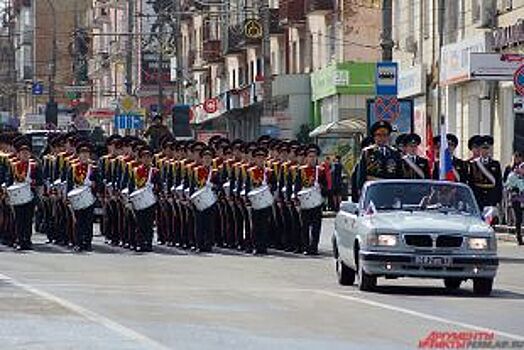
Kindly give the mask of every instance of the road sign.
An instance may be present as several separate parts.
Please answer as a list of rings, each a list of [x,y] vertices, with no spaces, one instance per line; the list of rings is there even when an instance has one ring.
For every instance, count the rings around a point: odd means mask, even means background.
[[[142,116],[134,114],[119,114],[121,115],[116,115],[114,118],[114,122],[115,128],[120,129],[143,129],[144,127],[144,119]]]
[[[134,110],[136,105],[135,100],[136,99],[132,96],[127,95],[127,96],[122,97],[120,101],[120,106],[123,112],[128,112]]]
[[[257,39],[261,38],[263,34],[263,30],[262,26],[260,22],[254,19],[250,19],[245,22],[244,29],[244,34],[247,38],[252,39]]]
[[[215,113],[218,109],[218,102],[216,98],[209,98],[211,99],[207,99],[204,103],[204,110],[207,112],[205,113],[211,114]]]
[[[515,90],[520,94],[518,95],[524,96],[524,64],[523,64],[515,71],[514,78],[514,82]]]
[[[89,92],[93,89],[92,88],[91,86],[81,85],[77,85],[73,86],[64,86],[63,89],[66,92],[75,92],[80,93],[85,92]]]
[[[44,91],[43,83],[41,82],[34,82],[32,86],[32,94],[36,96],[43,95],[43,89]]]
[[[375,113],[377,120],[386,120],[393,124],[400,114],[400,105],[398,100],[396,96],[377,96],[375,103]]]
[[[398,64],[395,62],[378,62],[376,72],[376,95],[397,95],[398,91]]]

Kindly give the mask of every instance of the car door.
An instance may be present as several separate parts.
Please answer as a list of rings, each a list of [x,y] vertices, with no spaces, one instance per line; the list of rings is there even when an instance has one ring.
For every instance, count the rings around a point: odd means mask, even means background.
[[[335,227],[337,234],[337,242],[340,254],[344,261],[348,264],[352,261],[353,244],[355,239],[358,216],[358,205],[355,203],[349,203],[351,204],[341,205],[341,209],[335,221]]]

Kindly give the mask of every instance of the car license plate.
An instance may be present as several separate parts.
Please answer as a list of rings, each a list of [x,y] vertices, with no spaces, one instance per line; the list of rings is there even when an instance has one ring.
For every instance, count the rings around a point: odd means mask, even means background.
[[[415,259],[415,263],[419,265],[432,266],[447,266],[451,265],[451,258],[449,257],[435,256],[416,256]]]

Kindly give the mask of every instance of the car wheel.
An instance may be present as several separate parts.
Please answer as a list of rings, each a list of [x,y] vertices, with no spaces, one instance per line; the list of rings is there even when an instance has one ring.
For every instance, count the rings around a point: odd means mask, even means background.
[[[458,278],[445,278],[444,280],[444,284],[447,290],[455,290],[459,289],[462,282],[462,280]]]
[[[358,267],[358,280],[359,290],[364,291],[371,291],[376,287],[377,283],[377,277],[373,276],[370,275],[365,272],[362,266],[359,262]]]
[[[355,271],[351,268],[346,265],[342,260],[340,256],[338,256],[335,261],[336,263],[336,270],[338,282],[340,285],[349,286],[354,284],[355,280]]]
[[[473,290],[474,294],[481,296],[488,296],[491,294],[493,286],[493,279],[489,278],[477,278],[473,279]]]

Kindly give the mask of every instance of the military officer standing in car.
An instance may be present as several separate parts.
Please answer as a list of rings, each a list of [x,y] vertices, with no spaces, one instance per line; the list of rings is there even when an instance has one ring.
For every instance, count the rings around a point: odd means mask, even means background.
[[[371,134],[374,139],[374,144],[362,150],[361,156],[354,171],[356,171],[356,188],[360,192],[365,182],[373,180],[402,178],[401,164],[401,160],[399,152],[389,146],[389,139],[392,131],[392,127],[390,123],[386,121],[379,121],[371,126]],[[355,194],[357,195],[352,195],[352,200],[358,203],[360,193]]]
[[[480,139],[480,156],[474,159],[469,162],[469,184],[474,193],[481,210],[488,206],[496,206],[501,202],[503,190],[502,181],[502,176],[500,163],[492,158],[491,153],[491,148],[493,144],[493,136],[482,136]]]
[[[402,170],[403,178],[408,179],[430,179],[430,169],[429,162],[426,158],[422,157],[417,154],[418,148],[421,142],[421,137],[418,135],[413,133],[411,134],[407,134],[404,138],[404,153],[405,153],[402,157],[401,168]]]
[[[454,155],[456,148],[458,145],[458,138],[453,134],[447,134],[446,136],[448,144],[448,148],[452,156],[453,173],[454,181],[457,182],[468,183],[468,163]],[[440,165],[439,161],[436,161],[433,168],[433,172],[432,179],[439,179],[440,171]],[[437,150],[440,149],[441,136],[436,136],[433,138],[433,142]],[[477,148],[477,139],[475,138],[472,143],[470,143],[471,146],[476,145],[473,147]]]

